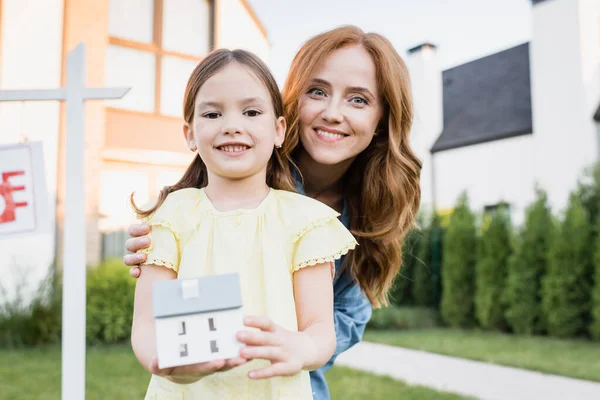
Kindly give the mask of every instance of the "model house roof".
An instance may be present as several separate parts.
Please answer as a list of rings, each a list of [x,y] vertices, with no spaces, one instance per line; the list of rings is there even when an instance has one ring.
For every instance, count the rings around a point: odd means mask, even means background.
[[[153,313],[155,318],[168,317],[208,312],[222,311],[241,307],[242,303],[239,278],[239,274],[225,274],[223,275],[214,275],[192,279],[178,279],[154,282],[153,287]]]
[[[443,81],[443,115],[444,125],[443,130],[431,149],[431,153],[532,133],[532,117],[529,48],[529,42],[444,71],[442,75]]]
[[[600,122],[600,103],[594,115],[594,120],[598,122]]]

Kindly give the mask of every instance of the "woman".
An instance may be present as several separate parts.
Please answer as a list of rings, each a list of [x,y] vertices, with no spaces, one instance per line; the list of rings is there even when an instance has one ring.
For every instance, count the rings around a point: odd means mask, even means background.
[[[371,316],[371,308],[387,304],[386,296],[401,265],[401,248],[405,234],[413,224],[420,200],[420,175],[421,163],[410,148],[409,135],[413,115],[409,76],[406,66],[389,41],[380,35],[364,32],[357,27],[345,26],[319,34],[306,42],[293,60],[283,93],[288,132],[281,151],[292,156],[300,172],[297,177],[298,191],[318,200],[339,211],[343,222],[360,242],[356,250],[337,262],[334,283],[334,311],[337,343],[335,353],[327,365],[311,374],[311,383],[315,399],[330,399],[323,373],[331,366],[338,355],[360,341],[366,324]],[[143,236],[149,231],[147,226],[135,225],[130,228],[131,238],[126,242],[127,250],[134,252],[150,245],[149,240]],[[123,259],[128,266],[144,263],[144,254],[128,254]],[[130,273],[137,278],[140,273],[139,268],[133,268]],[[207,374],[215,371],[206,369]]]

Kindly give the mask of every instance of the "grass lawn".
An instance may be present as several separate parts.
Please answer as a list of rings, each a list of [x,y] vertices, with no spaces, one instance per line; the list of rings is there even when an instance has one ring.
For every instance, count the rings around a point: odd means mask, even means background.
[[[571,377],[595,381],[600,381],[600,343],[589,342],[582,340],[565,340],[542,337],[530,337],[478,331],[467,331],[438,328],[432,329],[400,331],[378,331],[370,330],[365,333],[364,340],[471,359]]]
[[[59,347],[46,347],[44,348],[17,350],[0,350],[0,397],[4,400],[54,400],[60,398],[61,373],[60,364],[61,355]],[[140,367],[129,346],[113,346],[88,348],[87,360],[86,400],[126,400],[143,399],[150,376]],[[426,388],[409,386],[389,378],[380,377],[340,367],[327,372],[327,379],[330,385],[332,399],[357,400],[401,399],[422,400],[459,400],[468,398],[452,394],[442,393]]]

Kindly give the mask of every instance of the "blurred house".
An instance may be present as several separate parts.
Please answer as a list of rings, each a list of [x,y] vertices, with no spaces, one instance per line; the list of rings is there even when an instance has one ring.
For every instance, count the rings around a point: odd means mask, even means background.
[[[86,177],[87,251],[89,265],[97,263],[102,255],[102,232],[124,229],[132,219],[127,197],[134,191],[139,205],[155,197],[163,186],[175,183],[192,159],[182,134],[182,103],[186,82],[192,70],[211,48],[220,47],[249,49],[267,61],[270,47],[264,27],[246,0],[0,0],[0,89],[38,89],[59,87],[65,83],[67,53],[81,42],[85,43],[87,54],[87,83],[89,87],[112,86],[132,87],[122,100],[86,102],[86,169],[82,172]],[[24,140],[43,140],[50,201],[56,204],[56,216],[60,233],[62,215],[70,211],[63,209],[65,177],[65,127],[64,106],[56,102],[34,103],[0,103],[0,143],[12,143]],[[6,286],[12,286],[3,277],[12,256],[12,264],[50,265],[56,248],[62,252],[62,243],[54,244],[54,231],[44,237],[0,242],[0,273]],[[118,246],[121,250],[125,243],[121,241]]]
[[[419,156],[424,162],[422,174],[422,206],[426,211],[434,207],[442,212],[452,208],[462,191],[467,191],[471,205],[477,212],[492,211],[507,203],[514,222],[522,222],[525,208],[534,198],[534,189],[536,182],[548,192],[550,202],[556,211],[564,208],[584,169],[600,158],[600,0],[532,0],[532,38],[529,42],[441,72],[436,57],[436,46],[428,43],[410,49],[407,59],[413,83],[416,117],[411,139]]]

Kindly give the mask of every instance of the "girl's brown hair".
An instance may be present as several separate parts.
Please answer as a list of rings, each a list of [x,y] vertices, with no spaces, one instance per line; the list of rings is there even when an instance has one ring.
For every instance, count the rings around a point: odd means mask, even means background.
[[[269,91],[276,118],[283,116],[283,104],[281,94],[274,78],[266,65],[255,55],[247,51],[238,49],[234,50],[219,49],[212,52],[196,66],[188,80],[184,96],[183,111],[185,121],[192,126],[194,117],[195,99],[202,85],[210,78],[228,65],[235,62],[247,68],[257,76]],[[139,218],[144,218],[150,216],[160,207],[170,193],[185,188],[202,188],[208,185],[208,179],[206,165],[197,153],[193,161],[179,181],[173,185],[164,187],[161,191],[156,204],[148,210],[141,210],[134,203],[132,193],[131,204]],[[289,157],[282,154],[280,149],[275,149],[268,163],[266,182],[268,186],[277,189],[295,191],[295,186],[290,169],[291,161]]]
[[[283,156],[293,156],[301,147],[299,136],[299,100],[307,89],[309,83],[325,59],[334,51],[346,46],[361,45],[370,53],[376,67],[377,80],[384,105],[385,112],[378,128],[378,133],[368,147],[359,154],[346,174],[345,195],[351,221],[351,230],[361,245],[346,257],[345,265],[373,305],[379,306],[388,304],[387,294],[401,266],[403,241],[406,233],[413,226],[420,201],[420,179],[421,161],[416,157],[409,144],[409,134],[413,117],[412,97],[408,70],[404,62],[387,39],[376,33],[365,33],[355,26],[345,26],[319,34],[305,43],[293,60],[283,92],[284,113],[288,122],[288,136],[281,150]]]

